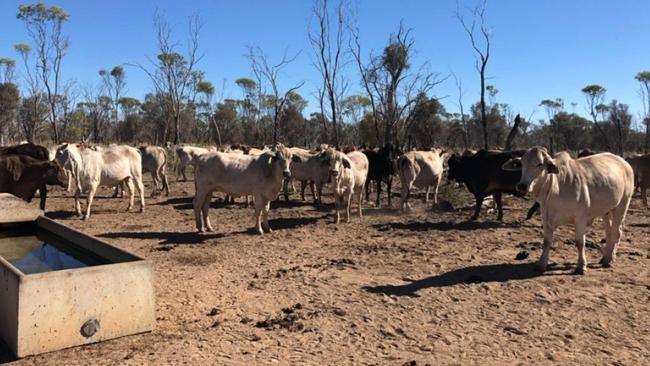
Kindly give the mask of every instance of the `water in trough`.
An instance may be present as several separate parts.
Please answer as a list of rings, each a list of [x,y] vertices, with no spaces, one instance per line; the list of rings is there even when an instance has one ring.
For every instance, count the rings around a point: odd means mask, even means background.
[[[0,256],[6,260],[19,270],[25,274],[31,274],[70,269],[81,268],[94,265],[105,264],[105,262],[94,256],[86,254],[60,242],[53,238],[42,238],[32,235],[28,236],[22,236],[0,237]]]

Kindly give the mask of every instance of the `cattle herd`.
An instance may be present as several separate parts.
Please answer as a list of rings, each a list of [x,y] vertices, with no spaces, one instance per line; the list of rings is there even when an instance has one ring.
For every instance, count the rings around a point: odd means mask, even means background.
[[[209,208],[214,191],[224,193],[229,201],[241,196],[254,205],[254,228],[260,235],[272,231],[268,221],[270,203],[283,195],[287,201],[294,184],[300,182],[301,199],[305,201],[305,190],[309,186],[314,204],[322,203],[323,186],[329,184],[335,196],[335,223],[340,223],[341,210],[345,212],[345,221],[351,221],[351,210],[362,217],[364,196],[369,201],[372,182],[376,191],[376,205],[380,204],[383,182],[386,187],[389,206],[391,202],[392,177],[397,176],[400,182],[400,210],[409,210],[413,187],[426,191],[425,202],[433,190],[432,205],[438,204],[438,190],[443,178],[465,186],[476,200],[472,221],[478,218],[486,196],[492,196],[498,213],[498,221],[503,219],[502,195],[531,196],[534,201],[528,213],[528,218],[540,211],[543,224],[543,252],[538,262],[540,271],[546,268],[555,228],[569,224],[574,226],[578,258],[576,273],[583,274],[587,267],[585,256],[585,229],[596,219],[601,218],[605,229],[605,246],[601,249],[603,266],[609,266],[615,258],[627,210],[635,190],[640,190],[643,203],[647,207],[646,190],[650,185],[650,155],[634,156],[624,159],[610,153],[596,153],[583,151],[577,159],[566,152],[551,155],[544,147],[534,147],[524,151],[470,150],[457,154],[436,148],[424,151],[410,151],[403,153],[391,145],[376,149],[347,148],[340,150],[324,145],[314,150],[278,145],[255,149],[238,143],[225,148],[185,146],[166,147],[144,146],[138,148],[122,145],[96,146],[66,143],[49,148],[29,143],[0,148],[0,192],[9,192],[29,202],[40,192],[40,209],[45,209],[48,185],[58,185],[74,192],[75,212],[84,219],[89,219],[94,197],[99,186],[114,187],[116,196],[126,189],[129,195],[128,211],[132,209],[137,191],[140,211],[145,212],[143,173],[149,172],[153,180],[151,196],[170,191],[166,170],[170,155],[174,155],[177,180],[187,180],[187,168],[193,165],[195,193],[193,204],[197,231],[214,231],[209,219]],[[84,213],[81,209],[81,194],[88,196]]]

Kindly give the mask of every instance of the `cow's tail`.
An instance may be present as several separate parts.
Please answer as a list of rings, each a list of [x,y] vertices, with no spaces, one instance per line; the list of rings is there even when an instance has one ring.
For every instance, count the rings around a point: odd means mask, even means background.
[[[403,184],[407,183],[410,190],[412,188],[412,184],[417,174],[417,167],[416,169],[415,161],[403,154],[398,161],[398,167],[400,180]]]

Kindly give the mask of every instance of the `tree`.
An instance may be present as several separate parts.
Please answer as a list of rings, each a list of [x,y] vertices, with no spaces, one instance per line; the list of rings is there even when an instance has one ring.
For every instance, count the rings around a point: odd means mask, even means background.
[[[632,117],[628,110],[629,110],[628,106],[617,101],[613,100],[610,104],[608,109],[609,113],[609,121],[614,130],[617,142],[617,152],[619,156],[623,156],[628,135],[631,127]]]
[[[444,81],[444,79],[439,79],[439,74],[428,72],[428,63],[423,64],[417,69],[411,68],[410,59],[414,51],[414,40],[409,29],[405,29],[403,23],[400,23],[398,31],[390,36],[387,44],[380,55],[371,54],[368,66],[362,66],[359,36],[358,30],[352,31],[356,47],[352,48],[352,52],[360,67],[361,77],[371,103],[377,134],[379,129],[380,121],[384,128],[384,144],[399,143],[399,134],[405,135],[407,127],[412,119],[417,98],[423,94],[428,94],[435,86]]]
[[[123,67],[119,65],[117,65],[109,72],[103,68],[98,72],[101,77],[106,92],[111,99],[112,110],[111,113],[111,117],[113,125],[117,134],[117,140],[120,141],[119,129],[118,126],[119,120],[118,116],[119,102],[124,90],[126,83],[126,78]]]
[[[276,64],[270,64],[266,55],[259,47],[250,47],[248,57],[254,74],[259,75],[268,83],[272,91],[271,98],[268,100],[272,109],[273,137],[273,144],[278,144],[278,137],[279,127],[278,122],[280,114],[283,110],[289,94],[297,90],[304,85],[304,80],[290,87],[283,94],[280,90],[278,79],[281,72],[299,56],[300,52],[289,58],[285,52],[282,59]]]
[[[217,137],[216,142],[218,146],[222,146],[222,141],[220,131],[217,123],[216,122],[214,113],[212,111],[212,98],[215,92],[215,88],[211,82],[203,80],[197,84],[197,92],[204,97],[203,104],[207,111],[207,115],[208,125],[212,125],[215,129]]]
[[[0,146],[4,146],[6,144],[7,134],[10,127],[16,119],[20,101],[20,96],[18,88],[15,84],[9,82],[0,83]]]
[[[55,6],[49,7],[43,3],[31,5],[19,5],[17,19],[24,21],[31,39],[36,47],[37,69],[40,74],[40,78],[45,88],[50,111],[49,119],[52,128],[53,138],[56,143],[60,142],[57,124],[57,98],[59,94],[62,58],[66,55],[69,45],[69,38],[62,33],[63,26],[71,17],[62,8]]]
[[[640,84],[640,93],[644,107],[644,122],[646,131],[645,132],[645,136],[644,151],[647,153],[650,148],[650,71],[643,71],[637,74],[635,78]]]
[[[491,45],[491,36],[485,23],[485,15],[487,0],[484,0],[481,5],[477,5],[473,10],[472,15],[472,22],[468,25],[464,18],[461,16],[458,1],[457,6],[456,17],[467,34],[475,54],[475,67],[479,74],[480,78],[480,114],[483,137],[484,149],[489,149],[489,140],[486,111],[485,96],[486,86],[485,82],[487,65],[490,57]],[[479,31],[475,30],[478,22]]]
[[[605,88],[597,84],[591,84],[584,87],[581,91],[585,96],[594,127],[601,135],[606,146],[608,150],[612,150],[611,149],[609,141],[609,137],[603,130],[598,122],[597,117],[599,113],[598,106],[602,109],[603,104],[605,96],[606,90]]]
[[[184,105],[195,91],[194,88],[202,78],[202,73],[197,71],[196,68],[202,57],[198,52],[199,42],[199,35],[202,25],[197,15],[191,16],[188,21],[188,31],[189,35],[188,50],[186,56],[176,51],[180,44],[171,40],[172,27],[163,17],[160,13],[156,13],[154,20],[158,44],[158,54],[155,60],[149,59],[151,66],[150,70],[139,64],[135,65],[147,74],[153,83],[157,94],[164,96],[166,101],[165,106],[167,110],[167,121],[161,137],[167,142],[170,132],[173,132],[173,144],[179,144],[181,139],[181,116],[183,112]]]
[[[347,21],[344,12],[343,2],[340,0],[336,8],[335,33],[332,35],[330,13],[328,0],[314,0],[312,13],[315,18],[317,24],[316,28],[309,27],[309,39],[316,56],[315,65],[321,76],[323,84],[322,88],[329,103],[329,113],[334,133],[334,145],[339,148],[339,127],[340,101],[347,87],[347,83],[341,73],[346,54],[345,45],[347,41],[346,26]]]
[[[14,83],[15,68],[16,60],[9,58],[0,58],[0,82],[5,83]]]
[[[545,99],[540,102],[540,106],[545,107],[547,114],[549,123],[551,127],[551,132],[549,142],[549,148],[551,152],[555,152],[558,145],[558,131],[557,126],[555,122],[555,117],[559,112],[563,110],[564,106],[564,102],[561,98],[557,98],[553,100],[549,99]]]

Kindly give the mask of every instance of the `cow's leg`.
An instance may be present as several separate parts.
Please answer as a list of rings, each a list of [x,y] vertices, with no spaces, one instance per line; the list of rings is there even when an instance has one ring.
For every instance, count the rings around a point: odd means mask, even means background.
[[[469,219],[472,220],[477,220],[479,216],[482,205],[484,200],[484,196],[482,194],[479,194],[475,195],[475,210],[473,216]]]
[[[340,223],[340,212],[339,212],[341,204],[342,198],[342,197],[337,194],[335,194],[335,223],[338,224]]]
[[[162,167],[159,175],[161,176],[162,181],[163,189],[165,192],[166,196],[169,196],[169,184],[168,180],[164,167]]]
[[[381,176],[377,181],[376,179],[377,190],[376,205],[377,207],[381,207],[380,199],[381,193],[381,180],[382,182]]]
[[[311,190],[312,196],[314,203],[316,200],[316,196],[315,192],[316,192],[315,188],[315,184],[313,180],[311,180],[310,179],[309,184]],[[304,198],[303,199],[304,201]]]
[[[268,220],[268,216],[270,208],[270,201],[268,200],[264,200],[266,201],[264,205],[263,212],[263,223],[262,221],[263,228],[265,232],[270,233],[273,231],[270,227]]]
[[[283,192],[285,199],[285,201],[289,202],[289,188],[290,182],[288,181],[292,178],[288,178],[283,179]]]
[[[152,182],[152,187],[151,198],[155,197],[158,193],[159,189],[160,178],[157,170],[151,172]]]
[[[75,191],[75,197],[74,195],[75,205],[75,211],[78,216],[82,216],[81,207],[80,201],[81,189],[80,187],[77,187]]]
[[[391,197],[392,193],[392,175],[389,175],[388,179],[387,180],[387,188],[388,202],[388,206],[391,207],[392,205]]]
[[[141,176],[139,177],[135,177],[134,182],[139,194],[140,206],[140,211],[142,214],[145,210],[144,188],[144,185],[142,181],[142,177]]]
[[[493,196],[495,202],[497,207],[497,212],[498,212],[497,216],[497,220],[499,221],[503,221],[503,211],[502,198],[502,194],[500,193],[494,193]]]
[[[87,203],[86,212],[83,218],[85,221],[89,218],[94,197],[95,196],[98,185],[96,184],[92,184],[89,189],[87,200]]]
[[[260,194],[255,197],[255,211],[254,215],[255,225],[255,230],[261,235],[265,234],[264,233],[261,223],[261,220],[262,212],[264,208],[264,204],[263,199]]]
[[[133,208],[134,204],[135,191],[133,179],[129,177],[122,183],[125,183],[127,188],[129,192],[129,204],[126,210],[129,211]]]
[[[209,209],[211,201],[211,199],[213,195],[213,191],[209,191],[205,197],[203,201],[201,214],[202,214],[203,221],[205,225],[205,229],[209,232],[213,232],[214,230],[211,224],[209,217]]]
[[[373,180],[368,178],[370,177],[368,177],[365,183],[365,190],[366,200],[369,201],[370,201],[370,185],[372,181]]]
[[[433,204],[434,206],[438,204],[438,196],[439,188],[442,176],[440,174],[434,181],[433,188],[434,186],[434,197]]]
[[[400,208],[403,212],[407,209],[408,201],[410,197],[410,184],[406,182],[402,182],[401,186],[400,199]]]
[[[359,189],[359,191],[357,195],[358,201],[358,214],[359,218],[363,217],[362,210],[363,193],[363,189]]]
[[[315,203],[322,204],[322,193],[323,183],[321,182],[317,182],[316,185],[317,193],[317,197],[315,201]]]
[[[575,224],[575,241],[578,253],[578,259],[577,266],[574,271],[575,274],[584,275],[587,270],[587,264],[585,252],[585,240],[586,222],[580,222],[577,220]]]
[[[307,187],[307,182],[303,180],[301,182],[301,200],[304,201],[305,201],[305,191]]]
[[[630,201],[630,198],[625,199],[610,213],[612,221],[611,222],[610,232],[607,238],[607,245],[603,252],[603,256],[600,262],[604,267],[610,267],[615,260],[616,256],[617,248],[621,238],[623,230],[623,224]]]
[[[431,186],[427,186],[425,192],[425,204],[429,202],[429,200],[430,190]]]
[[[646,196],[646,187],[645,185],[641,185],[640,188],[640,192],[643,204],[644,207],[648,207],[647,197]]]
[[[202,213],[205,198],[205,194],[202,189],[197,186],[195,196],[193,200],[193,206],[195,217],[196,228],[200,233],[205,231],[203,211]]]
[[[44,211],[45,210],[47,195],[47,187],[44,183],[39,189],[40,195],[40,209]]]
[[[540,258],[537,263],[537,266],[540,271],[545,271],[547,267],[549,258],[550,249],[552,245],[553,241],[553,236],[554,228],[549,225],[550,224],[545,223],[543,228],[544,232],[544,237],[542,254]]]
[[[353,192],[351,189],[348,194],[347,192],[345,196],[346,204],[346,222],[350,222],[351,220],[351,204],[352,200]]]
[[[528,211],[525,221],[526,221],[532,218],[539,209],[539,203],[537,202],[535,202],[531,208]]]
[[[73,181],[75,178],[72,173],[71,171],[66,171],[66,175],[68,178],[68,186],[66,190],[69,193],[71,193],[73,189],[74,183]]]

